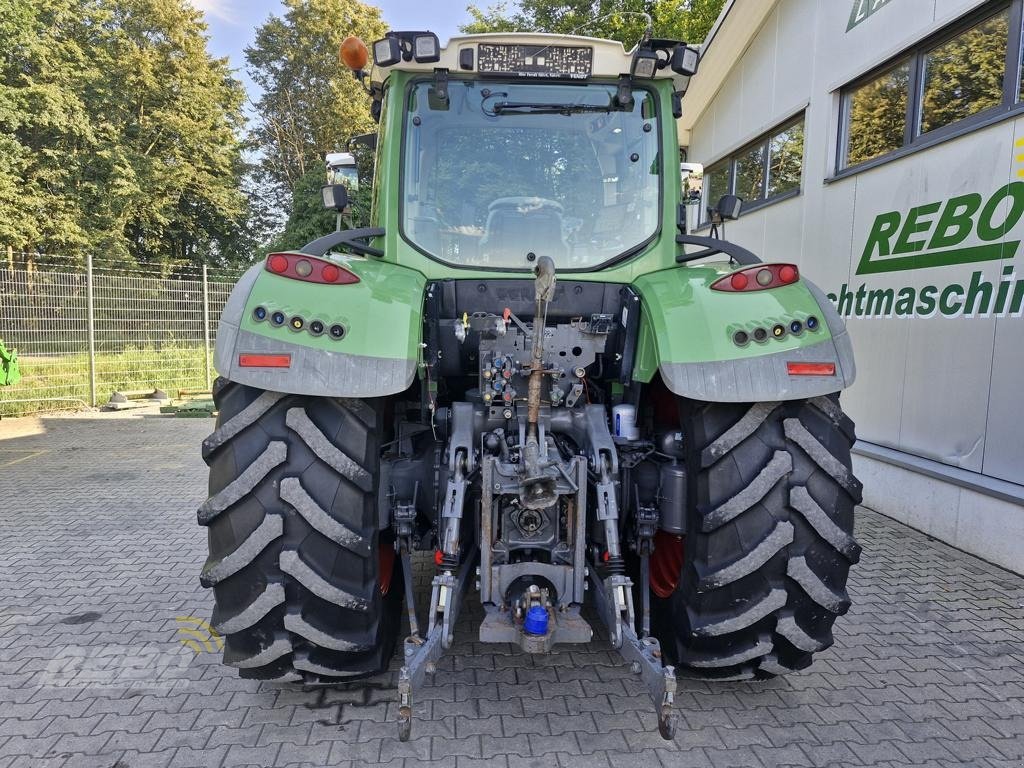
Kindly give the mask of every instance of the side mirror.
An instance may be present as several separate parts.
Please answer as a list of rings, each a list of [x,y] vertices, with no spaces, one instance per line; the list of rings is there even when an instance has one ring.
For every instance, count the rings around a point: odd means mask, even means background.
[[[324,208],[330,210],[334,210],[340,213],[349,205],[348,190],[344,184],[334,184],[322,186],[322,195]]]

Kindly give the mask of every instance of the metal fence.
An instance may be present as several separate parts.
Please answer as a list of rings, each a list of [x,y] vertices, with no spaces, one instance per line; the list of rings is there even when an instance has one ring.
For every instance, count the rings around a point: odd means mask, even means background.
[[[179,389],[208,390],[213,379],[212,352],[220,313],[241,270],[211,275],[206,267],[175,269],[169,274],[152,267],[123,268],[94,265],[91,257],[80,260],[49,255],[14,254],[0,264],[0,338],[8,348],[16,348],[23,377],[17,384],[0,388],[0,416],[20,415],[45,410],[101,405],[115,391],[134,391],[160,388],[172,394]]]

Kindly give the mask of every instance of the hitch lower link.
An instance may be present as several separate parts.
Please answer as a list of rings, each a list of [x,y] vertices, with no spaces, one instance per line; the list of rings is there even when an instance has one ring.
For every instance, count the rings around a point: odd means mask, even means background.
[[[413,692],[423,686],[425,675],[436,672],[436,663],[454,641],[454,629],[470,574],[477,559],[478,550],[474,548],[459,561],[459,530],[467,482],[465,454],[460,451],[455,454],[442,516],[445,524],[442,538],[443,568],[433,579],[425,637],[419,634],[412,586],[411,539],[415,514],[414,505],[396,505],[392,512],[403,569],[410,633],[403,645],[403,666],[400,671],[398,684],[399,706],[398,724],[400,741],[408,741],[411,734],[414,699]]]
[[[638,512],[638,527],[635,546],[641,559],[641,571],[643,603],[642,612],[642,633],[639,637],[635,630],[635,616],[631,579],[624,575],[614,573],[601,581],[593,564],[588,568],[589,591],[593,594],[598,611],[607,627],[611,644],[630,665],[632,672],[640,677],[649,692],[657,714],[659,733],[666,740],[674,739],[677,723],[674,701],[677,684],[674,667],[664,665],[659,641],[650,635],[650,609],[647,583],[653,535],[657,527],[657,511],[649,508],[641,508]],[[614,520],[615,526],[609,525],[608,529],[618,549],[617,511],[614,493],[604,494],[598,509],[599,519]]]

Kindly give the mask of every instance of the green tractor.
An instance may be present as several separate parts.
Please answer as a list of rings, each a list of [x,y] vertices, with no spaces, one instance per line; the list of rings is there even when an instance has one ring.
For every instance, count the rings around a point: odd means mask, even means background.
[[[218,427],[202,446],[210,470],[209,497],[197,513],[210,541],[201,583],[215,591],[214,626],[226,639],[224,661],[246,678],[330,685],[382,672],[400,641],[399,737],[409,738],[417,692],[451,644],[457,617],[469,589],[483,605],[480,642],[512,643],[534,654],[593,638],[592,617],[651,694],[662,736],[672,738],[677,678],[767,679],[803,667],[832,642],[833,621],[848,609],[847,571],[859,556],[852,523],[861,488],[851,471],[852,421],[841,411],[838,393],[855,379],[852,347],[843,323],[824,294],[791,264],[765,263],[735,243],[686,233],[675,118],[699,54],[685,43],[646,37],[632,52],[608,40],[528,33],[456,37],[444,48],[431,32],[393,32],[373,45],[375,65],[366,73],[367,48],[350,37],[341,54],[364,82],[379,124],[371,227],[330,233],[297,251],[271,254],[239,280],[224,311],[216,341]],[[434,553],[427,615],[417,614],[410,556],[415,551]],[[726,196],[708,215],[719,223],[739,215],[740,200]],[[326,206],[344,210],[347,191],[340,184],[323,189]],[[400,639],[404,611],[411,632]]]

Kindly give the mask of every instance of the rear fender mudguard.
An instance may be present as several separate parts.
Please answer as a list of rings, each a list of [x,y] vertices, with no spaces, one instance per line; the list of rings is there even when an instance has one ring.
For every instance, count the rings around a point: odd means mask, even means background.
[[[668,388],[678,396],[716,402],[745,402],[801,399],[834,392],[851,386],[856,374],[852,348],[844,323],[825,295],[805,278],[791,285],[767,290],[737,293],[710,290],[710,284],[734,270],[727,264],[706,264],[698,266],[685,266],[645,275],[634,283],[642,299],[642,316],[634,380],[649,382],[657,370]],[[835,375],[795,376],[788,373],[788,362],[835,363]],[[790,326],[795,320],[803,324],[812,316],[819,320],[818,329],[791,333]],[[750,334],[751,341],[740,347],[733,338],[740,329]],[[766,328],[769,338],[759,343],[752,339],[755,328]],[[786,330],[781,337],[773,337],[772,328],[781,324]]]
[[[367,258],[330,256],[331,260],[357,275],[359,283],[343,285],[324,285],[300,281],[268,272],[262,262],[250,268],[235,286],[225,306],[218,329],[214,364],[219,374],[233,381],[278,392],[334,397],[372,397],[400,393],[411,385],[416,375],[422,326],[423,276],[414,270]],[[241,365],[254,362],[253,355],[289,356],[287,367]],[[333,324],[344,327],[343,338],[333,339],[328,331]],[[324,324],[325,332],[314,336],[310,327],[315,319]],[[270,321],[275,312],[282,312],[286,321],[278,327]],[[293,317],[302,319],[302,329],[292,328]],[[256,319],[258,306],[266,311],[266,319]]]

